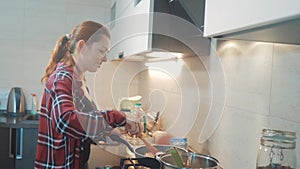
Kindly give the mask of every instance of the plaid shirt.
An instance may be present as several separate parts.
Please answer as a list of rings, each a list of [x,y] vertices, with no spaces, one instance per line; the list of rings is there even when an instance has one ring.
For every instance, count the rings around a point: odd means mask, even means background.
[[[82,166],[81,143],[91,138],[93,140],[98,140],[105,139],[106,135],[112,130],[112,126],[125,125],[125,115],[115,110],[106,112],[90,109],[93,111],[87,112],[81,112],[86,107],[83,103],[84,96],[82,88],[81,89],[82,84],[75,75],[72,68],[67,66],[63,63],[59,63],[56,69],[46,82],[44,92],[42,99],[38,135],[38,143],[36,151],[35,169],[78,169]]]

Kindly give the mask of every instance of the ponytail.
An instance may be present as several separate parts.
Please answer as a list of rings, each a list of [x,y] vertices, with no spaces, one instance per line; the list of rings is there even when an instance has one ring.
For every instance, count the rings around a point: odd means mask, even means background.
[[[75,65],[74,61],[71,55],[71,52],[69,48],[70,35],[68,34],[59,38],[53,50],[48,64],[46,68],[45,73],[42,77],[41,80],[42,83],[47,81],[47,80],[49,77],[54,71],[58,62],[63,61],[69,65],[70,66],[71,66]]]

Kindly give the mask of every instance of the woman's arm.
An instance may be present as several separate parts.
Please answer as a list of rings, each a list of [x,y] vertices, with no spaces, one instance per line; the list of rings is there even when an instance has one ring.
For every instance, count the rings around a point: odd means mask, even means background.
[[[115,111],[107,111],[104,116],[100,111],[84,112],[77,111],[74,104],[73,100],[72,87],[72,78],[63,77],[65,78],[57,78],[53,84],[51,92],[52,108],[51,116],[53,125],[55,126],[57,131],[69,137],[76,138],[76,139],[89,137],[93,139],[94,138],[98,138],[110,132],[112,129],[111,125],[115,126],[125,124],[125,117],[122,113]]]

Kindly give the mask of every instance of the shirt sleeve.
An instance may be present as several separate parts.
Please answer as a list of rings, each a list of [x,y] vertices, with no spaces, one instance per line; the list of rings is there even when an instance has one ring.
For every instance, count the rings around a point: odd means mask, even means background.
[[[100,111],[96,110],[91,112],[81,112],[76,109],[73,101],[72,88],[72,79],[65,77],[56,79],[51,91],[52,106],[52,110],[51,114],[52,122],[58,132],[67,136],[77,139],[91,137],[89,138],[95,139],[100,138],[104,135],[108,133],[113,129],[112,126],[124,123],[126,117],[119,113],[112,111],[108,111],[105,115]]]
[[[109,122],[109,125],[113,127],[117,127],[124,126],[126,123],[126,117],[125,113],[115,110],[104,110],[106,111],[101,111],[103,116],[105,119],[108,124]]]

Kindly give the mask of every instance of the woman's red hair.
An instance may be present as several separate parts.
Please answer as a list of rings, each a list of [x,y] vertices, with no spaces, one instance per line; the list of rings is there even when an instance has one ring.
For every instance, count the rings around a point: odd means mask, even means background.
[[[79,40],[83,40],[86,42],[91,41],[90,37],[91,38],[95,39],[96,38],[101,38],[97,35],[103,35],[109,38],[110,38],[110,34],[107,28],[102,25],[99,23],[92,21],[85,21],[73,28],[73,29],[70,34],[60,37],[56,43],[47,66],[45,70],[45,74],[42,76],[41,81],[42,83],[46,82],[51,74],[55,71],[57,63],[59,62],[63,62],[69,66],[74,66],[75,62],[71,54],[75,51],[76,44]]]

